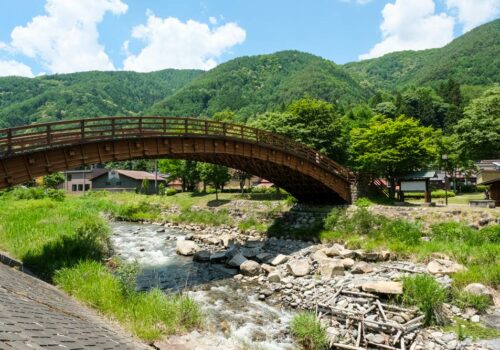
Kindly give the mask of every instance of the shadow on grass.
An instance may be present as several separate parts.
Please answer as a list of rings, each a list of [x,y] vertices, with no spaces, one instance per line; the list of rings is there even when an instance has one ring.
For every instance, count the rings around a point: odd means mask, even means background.
[[[51,282],[56,270],[66,267],[71,267],[76,265],[83,260],[91,260],[100,261],[107,256],[107,245],[104,239],[92,234],[83,234],[78,236],[64,236],[43,246],[40,251],[27,253],[23,259],[25,265],[39,277],[47,281]]]
[[[218,207],[229,203],[232,201],[229,199],[221,199],[217,200],[215,199],[207,202],[207,206],[210,207]]]

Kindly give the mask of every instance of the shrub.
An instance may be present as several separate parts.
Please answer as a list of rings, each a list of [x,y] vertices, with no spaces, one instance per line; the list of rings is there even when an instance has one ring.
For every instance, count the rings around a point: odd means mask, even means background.
[[[177,192],[178,191],[172,188],[167,188],[165,193],[166,193],[167,196],[172,196],[176,194]]]
[[[325,329],[321,325],[313,313],[307,312],[303,313],[300,313],[294,316],[291,323],[291,329],[292,333],[303,350],[327,349],[328,345]]]
[[[160,183],[158,187],[158,195],[162,195],[161,196],[165,195],[165,190],[166,192],[165,185],[164,183]]]
[[[461,223],[451,222],[434,224],[431,229],[431,235],[434,240],[442,242],[453,242],[460,241],[469,245],[476,246],[482,245],[486,243],[500,243],[500,225],[494,225],[483,228],[480,230],[476,230]]]
[[[358,198],[355,202],[355,205],[361,208],[364,208],[368,207],[374,203],[370,200],[371,199],[364,197],[360,197],[362,198]]]
[[[342,221],[340,220],[345,220],[346,211],[345,208],[341,207],[334,207],[328,214],[324,220],[324,228],[331,231],[334,231],[339,223]]]
[[[465,291],[453,290],[453,300],[454,304],[462,309],[466,308],[471,307],[482,313],[485,312],[492,303],[490,296],[480,295],[476,295],[469,293]]]
[[[15,188],[12,192],[12,194],[16,199],[23,200],[30,200],[41,199],[46,198],[46,193],[44,188],[40,187],[32,187],[28,188],[22,187],[17,187],[19,188]]]
[[[397,220],[388,220],[383,224],[381,229],[384,237],[388,240],[395,239],[403,243],[410,245],[416,245],[420,243],[421,233],[420,228],[417,224],[409,222],[404,220],[399,219]]]
[[[403,303],[410,305],[415,305],[424,313],[426,326],[437,323],[440,324],[444,321],[441,315],[442,304],[447,300],[447,292],[432,276],[426,275],[418,275],[413,277],[407,277],[403,279]]]
[[[347,229],[347,232],[352,231],[359,234],[366,235],[374,232],[378,225],[380,225],[384,221],[382,217],[371,213],[365,208],[358,208],[354,213],[349,219],[345,218],[345,229]]]
[[[146,201],[139,201],[141,202],[130,204],[126,204],[118,207],[114,214],[117,219],[137,221],[138,220],[152,220],[157,218],[161,211],[159,207],[153,204]]]
[[[59,190],[50,188],[46,190],[47,197],[57,201],[62,201],[64,200],[66,196],[64,191],[63,190]]]

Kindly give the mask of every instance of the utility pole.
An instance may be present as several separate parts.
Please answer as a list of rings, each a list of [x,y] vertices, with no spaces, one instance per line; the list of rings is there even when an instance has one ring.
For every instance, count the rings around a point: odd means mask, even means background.
[[[155,159],[154,162],[155,181],[155,194],[158,194],[158,189],[157,182],[158,178],[157,167],[157,159]]]
[[[444,175],[445,179],[445,203],[447,207],[448,205],[448,185],[447,174],[448,156],[447,154],[443,154],[441,159],[445,161]]]

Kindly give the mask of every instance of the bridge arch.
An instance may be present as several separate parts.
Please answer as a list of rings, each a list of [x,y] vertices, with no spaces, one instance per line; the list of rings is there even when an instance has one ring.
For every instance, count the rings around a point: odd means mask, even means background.
[[[223,165],[242,170],[267,179],[290,193],[302,202],[351,203],[350,185],[352,177],[348,170],[327,157],[308,147],[283,136],[242,125],[194,118],[158,117],[106,117],[29,125],[0,130],[0,189],[23,183],[37,177],[86,165],[116,161],[146,158],[169,158],[201,161]]]

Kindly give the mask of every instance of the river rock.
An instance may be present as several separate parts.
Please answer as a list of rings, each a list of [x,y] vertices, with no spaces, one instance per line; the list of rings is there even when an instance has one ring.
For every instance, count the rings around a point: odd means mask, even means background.
[[[323,278],[331,278],[335,276],[343,275],[344,273],[344,266],[341,261],[330,261],[330,262],[320,265],[319,269],[320,273]]]
[[[373,272],[374,269],[373,269],[372,265],[365,262],[358,262],[352,267],[351,272],[354,274],[363,274]]]
[[[235,241],[233,237],[229,235],[222,235],[220,238],[221,241],[223,246],[227,248],[228,247],[234,244]]]
[[[176,242],[176,252],[181,255],[188,256],[193,255],[199,250],[199,246],[195,243],[196,242],[190,241],[181,240]]]
[[[286,260],[287,262],[289,257],[287,255],[279,254],[270,262],[272,264],[270,265],[276,266],[280,265],[286,262]]]
[[[291,261],[287,264],[287,268],[290,273],[294,276],[297,277],[301,277],[306,275],[309,274],[311,266],[307,260],[303,259],[304,260],[297,260]]]
[[[310,256],[312,260],[316,262],[320,262],[321,260],[328,259],[328,257],[323,250],[318,250],[313,253],[312,252],[311,256]]]
[[[427,271],[432,274],[447,274],[445,275],[451,274],[462,271],[467,270],[464,266],[455,262],[450,260],[440,259],[435,259],[428,263],[427,267]]]
[[[256,247],[248,248],[244,247],[242,248],[241,249],[241,254],[247,258],[254,258],[261,253],[261,248]]]
[[[263,253],[257,254],[256,257],[257,260],[262,263],[268,261],[273,256],[270,253],[264,252]]]
[[[247,260],[240,265],[240,270],[243,275],[250,276],[255,276],[259,274],[261,268],[260,264],[256,262],[251,260]]]
[[[482,284],[478,283],[471,283],[464,288],[464,291],[477,296],[486,296],[490,298],[490,300],[493,296],[491,292],[487,287]]]
[[[275,267],[265,263],[261,265],[262,270],[269,274],[270,273],[272,272],[277,268]]]
[[[354,267],[352,266],[356,263],[355,262],[353,259],[349,258],[345,258],[341,260],[341,262],[344,267],[345,268],[349,268]]]
[[[327,248],[323,249],[322,251],[329,257],[335,257],[340,256],[341,249],[343,249],[344,248],[337,244],[334,245],[334,246]]]
[[[211,254],[210,258],[209,258],[211,262],[221,262],[225,260],[227,258],[226,251],[219,251],[217,252],[213,252],[215,253]]]
[[[369,282],[362,284],[362,290],[366,292],[370,292],[384,294],[402,294],[403,290],[402,289],[402,285],[400,282],[386,281],[376,281],[374,282]]]
[[[198,261],[207,261],[211,260],[211,255],[210,251],[206,250],[200,250],[202,251],[197,251],[193,256],[193,260]]]
[[[227,264],[230,266],[237,267],[239,268],[243,263],[247,261],[247,260],[243,255],[238,253],[233,258],[229,260]]]
[[[280,275],[279,271],[273,271],[269,273],[268,277],[268,281],[272,283],[280,283],[281,281],[281,273]]]

